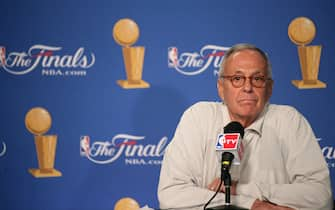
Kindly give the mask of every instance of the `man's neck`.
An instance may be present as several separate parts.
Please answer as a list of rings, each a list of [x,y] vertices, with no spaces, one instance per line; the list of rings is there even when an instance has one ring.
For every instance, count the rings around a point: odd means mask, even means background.
[[[249,117],[234,115],[229,113],[231,121],[236,121],[240,123],[241,123],[241,125],[245,128],[246,128],[252,124],[252,123],[256,121],[257,117],[258,116],[254,117]]]

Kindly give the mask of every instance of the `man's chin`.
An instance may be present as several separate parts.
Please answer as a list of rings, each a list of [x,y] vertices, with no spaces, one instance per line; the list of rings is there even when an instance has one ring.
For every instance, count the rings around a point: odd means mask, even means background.
[[[247,118],[251,118],[249,117],[254,118],[252,117],[257,116],[257,110],[255,105],[250,104],[246,104],[242,106],[241,105],[240,114],[239,112],[240,116],[242,116]]]
[[[246,113],[244,114],[252,113],[256,112],[257,108],[257,104],[254,102],[243,102],[245,103],[241,103],[239,104],[239,108],[241,112],[242,113]]]

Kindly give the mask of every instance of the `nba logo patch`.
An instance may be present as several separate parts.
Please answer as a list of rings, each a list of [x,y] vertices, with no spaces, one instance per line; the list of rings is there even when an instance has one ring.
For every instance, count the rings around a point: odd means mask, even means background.
[[[239,133],[226,133],[224,134],[219,134],[217,140],[216,146],[216,150],[221,151],[233,150],[237,150],[239,141],[240,135]]]
[[[88,136],[81,136],[80,139],[80,155],[83,156],[87,156],[89,155],[90,147],[90,137]]]
[[[170,68],[174,68],[178,66],[178,49],[175,47],[169,47],[168,50],[168,67]]]

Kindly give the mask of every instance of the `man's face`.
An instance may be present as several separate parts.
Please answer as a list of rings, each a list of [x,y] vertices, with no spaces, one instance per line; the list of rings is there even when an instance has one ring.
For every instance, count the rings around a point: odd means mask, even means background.
[[[272,81],[267,81],[265,87],[258,88],[251,85],[251,79],[247,79],[242,87],[234,87],[229,79],[218,79],[218,94],[227,106],[232,121],[239,121],[246,126],[250,125],[257,117],[263,109],[272,94]],[[248,77],[253,76],[263,76],[267,77],[266,63],[262,56],[256,51],[246,49],[233,54],[226,60],[224,72],[224,76],[230,76],[235,75]]]

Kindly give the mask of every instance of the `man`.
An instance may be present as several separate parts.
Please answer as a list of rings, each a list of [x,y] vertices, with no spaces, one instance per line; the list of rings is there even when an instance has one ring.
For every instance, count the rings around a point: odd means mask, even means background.
[[[179,123],[173,138],[165,152],[158,189],[158,196],[161,209],[202,209],[205,204],[213,195],[219,185],[221,152],[215,151],[215,146],[218,136],[229,122],[236,121],[242,124],[245,129],[245,134],[243,140],[243,155],[240,166],[232,166],[231,170],[233,182],[231,190],[232,195],[231,200],[234,205],[254,210],[271,209],[283,210],[302,209],[318,210],[316,209],[328,210],[332,208],[332,195],[330,185],[329,171],[312,130],[306,119],[293,107],[268,104],[273,85],[271,65],[265,53],[251,44],[240,44],[231,48],[226,54],[221,66],[217,83],[218,93],[224,103],[206,102],[200,102],[190,107],[183,115]],[[220,192],[212,202],[210,207],[225,204],[224,188],[220,188]]]

